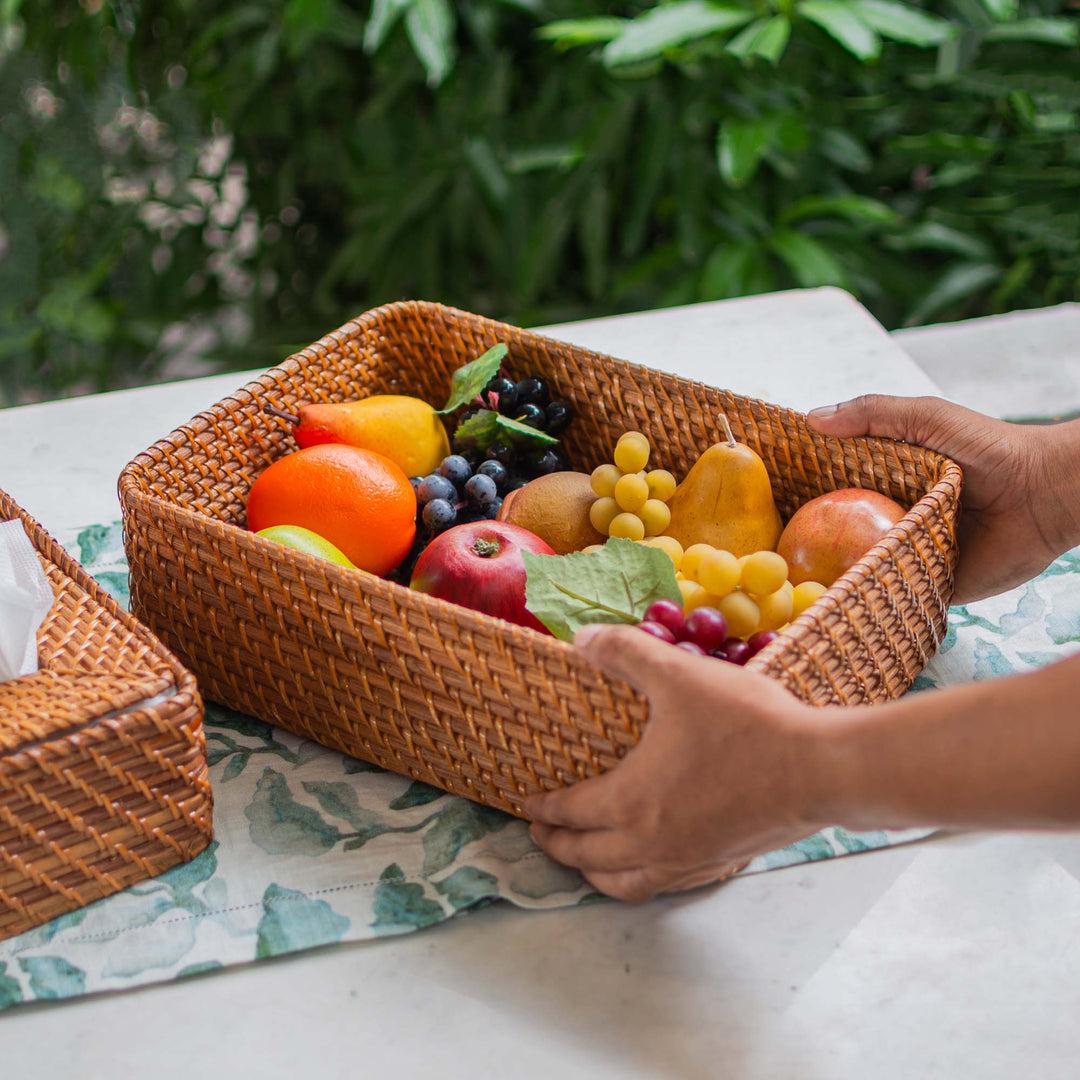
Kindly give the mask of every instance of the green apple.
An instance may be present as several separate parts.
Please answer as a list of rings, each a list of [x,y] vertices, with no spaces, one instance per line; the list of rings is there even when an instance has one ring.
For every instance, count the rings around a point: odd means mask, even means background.
[[[285,545],[299,551],[351,568],[356,569],[355,564],[338,548],[332,543],[316,533],[304,527],[292,525],[276,525],[259,530],[256,535]]]

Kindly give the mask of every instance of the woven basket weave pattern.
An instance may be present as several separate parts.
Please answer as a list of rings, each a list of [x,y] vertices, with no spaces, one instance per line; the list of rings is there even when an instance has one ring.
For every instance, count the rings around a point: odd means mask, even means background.
[[[143,627],[127,614],[29,517],[0,491],[0,520],[21,519],[37,550],[57,598],[38,635],[40,669],[36,674],[0,683],[0,939],[8,937],[193,858],[211,839],[211,794],[207,776],[201,702],[194,679]],[[130,707],[160,696],[162,700],[135,710]]]
[[[652,439],[656,460],[680,476],[720,434],[719,413],[725,413],[736,435],[763,455],[782,515],[825,491],[844,486],[872,487],[913,508],[880,544],[752,663],[816,704],[884,700],[905,690],[941,640],[952,584],[961,472],[952,462],[921,448],[874,439],[829,441],[810,431],[800,415],[437,305],[408,302],[374,310],[319,341],[185,425],[130,463],[120,480],[134,609],[197,674],[206,696],[383,766],[516,813],[523,794],[609,769],[639,738],[646,706],[631,688],[598,675],[564,643],[269,543],[242,530],[246,494],[263,467],[296,446],[285,428],[262,414],[264,403],[287,408],[313,401],[345,401],[373,393],[408,393],[433,401],[445,400],[452,371],[500,340],[509,344],[512,370],[540,374],[578,416],[563,440],[574,466],[585,471],[610,458],[616,436],[627,427],[642,430]]]

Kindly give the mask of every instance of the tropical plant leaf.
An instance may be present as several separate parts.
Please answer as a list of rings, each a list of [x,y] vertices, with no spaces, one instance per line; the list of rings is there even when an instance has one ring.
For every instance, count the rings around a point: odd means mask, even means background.
[[[705,0],[683,0],[651,8],[631,21],[620,34],[607,45],[603,52],[604,63],[611,67],[627,64],[636,64],[659,57],[667,50],[694,40],[735,29],[751,21],[754,14],[741,8],[710,3]]]
[[[795,6],[799,14],[813,22],[832,37],[849,52],[861,60],[874,60],[881,54],[881,40],[877,33],[860,15],[850,0],[803,0]]]
[[[914,6],[889,0],[852,0],[852,5],[858,17],[884,37],[922,47],[931,47],[939,45],[956,34],[956,28],[945,19],[929,14]]]
[[[791,22],[785,15],[777,15],[767,19],[760,19],[749,25],[732,39],[725,47],[728,52],[745,59],[760,57],[776,65],[785,51],[791,34]]]
[[[791,229],[779,229],[769,239],[769,247],[788,267],[801,287],[809,288],[832,285],[846,288],[847,276],[841,264],[823,243],[807,234]]]

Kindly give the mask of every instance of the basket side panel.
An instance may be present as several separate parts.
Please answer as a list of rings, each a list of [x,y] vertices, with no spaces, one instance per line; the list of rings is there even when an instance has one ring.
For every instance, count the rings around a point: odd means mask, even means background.
[[[0,759],[0,939],[6,938],[195,857],[211,841],[211,797],[201,732],[202,705],[196,694],[189,693],[173,698],[168,705],[102,721],[67,737]]]

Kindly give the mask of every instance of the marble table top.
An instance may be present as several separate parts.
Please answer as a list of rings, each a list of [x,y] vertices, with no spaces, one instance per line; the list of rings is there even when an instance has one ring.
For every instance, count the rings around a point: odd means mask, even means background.
[[[639,906],[606,904],[539,914],[495,906],[411,936],[324,950],[118,995],[98,995],[63,1005],[19,1007],[0,1015],[4,1076],[46,1079],[149,1075],[161,1080],[377,1076],[654,1078],[658,1077],[839,1078],[1073,1077],[1080,1045],[1073,1018],[1080,1002],[1080,837],[1069,835],[960,835],[778,871]],[[551,335],[802,409],[865,392],[934,393],[933,383],[850,297],[826,288],[550,327]],[[115,478],[131,455],[244,381],[236,374],[0,412],[0,484],[50,529],[118,517]]]

